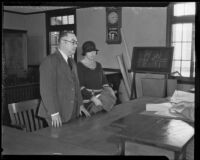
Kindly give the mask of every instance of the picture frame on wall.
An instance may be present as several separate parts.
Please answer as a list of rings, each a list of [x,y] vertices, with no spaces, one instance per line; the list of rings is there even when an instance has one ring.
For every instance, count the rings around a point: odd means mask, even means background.
[[[14,74],[20,76],[24,76],[28,68],[27,61],[27,31],[25,30],[7,29],[3,29],[3,55],[5,59],[5,66],[6,74],[8,75],[12,75]]]
[[[107,7],[106,10],[106,40],[107,44],[121,44],[121,29],[120,31],[121,27],[121,7]]]

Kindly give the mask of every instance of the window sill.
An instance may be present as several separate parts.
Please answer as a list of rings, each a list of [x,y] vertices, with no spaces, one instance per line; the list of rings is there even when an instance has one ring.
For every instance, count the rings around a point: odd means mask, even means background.
[[[193,78],[181,77],[169,76],[169,79],[177,79],[177,83],[180,84],[191,84],[195,85],[195,78]]]

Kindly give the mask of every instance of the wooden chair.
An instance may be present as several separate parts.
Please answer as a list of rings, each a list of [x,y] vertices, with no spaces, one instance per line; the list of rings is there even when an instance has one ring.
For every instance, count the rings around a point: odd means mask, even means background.
[[[40,100],[38,99],[33,99],[35,100],[30,100],[18,102],[16,103],[8,104],[8,108],[11,120],[11,126],[17,126],[16,128],[20,127],[28,132],[30,132],[35,131],[39,129],[44,128],[44,124],[42,119],[38,117],[37,116],[37,112],[40,102]]]

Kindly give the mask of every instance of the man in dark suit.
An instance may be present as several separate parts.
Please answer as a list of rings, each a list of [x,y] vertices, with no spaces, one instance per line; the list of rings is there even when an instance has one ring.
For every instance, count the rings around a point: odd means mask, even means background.
[[[58,40],[59,44],[56,52],[46,57],[40,66],[40,85],[41,103],[39,107],[38,116],[45,118],[49,126],[57,127],[62,126],[62,122],[67,122],[72,119],[76,118],[83,113],[87,116],[91,116],[84,107],[82,103],[82,99],[79,84],[79,80],[78,80],[76,63],[74,61],[71,57],[75,53],[77,46],[77,39],[74,33],[68,32],[61,32],[60,36]]]

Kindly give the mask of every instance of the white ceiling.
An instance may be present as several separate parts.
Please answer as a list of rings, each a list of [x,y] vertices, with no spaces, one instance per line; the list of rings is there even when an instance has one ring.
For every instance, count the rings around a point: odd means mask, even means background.
[[[4,10],[16,12],[25,13],[29,13],[40,12],[50,10],[60,9],[69,8],[73,8],[73,6],[3,6]]]

